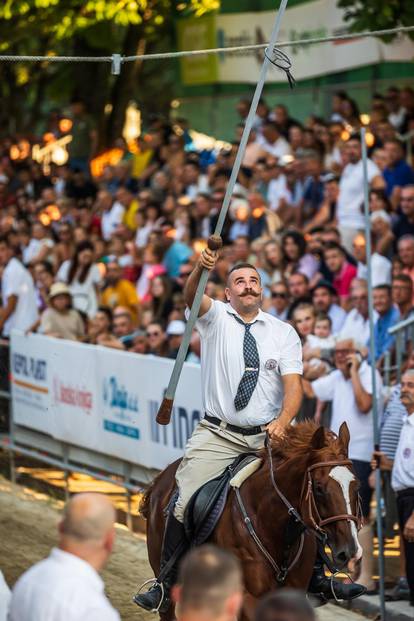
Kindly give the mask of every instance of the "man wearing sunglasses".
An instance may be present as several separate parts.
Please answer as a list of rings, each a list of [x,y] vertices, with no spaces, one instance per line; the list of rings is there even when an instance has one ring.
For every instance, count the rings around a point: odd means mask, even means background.
[[[285,321],[287,320],[289,305],[289,295],[287,286],[281,282],[271,286],[271,290],[270,305],[267,310],[268,313],[280,320]]]

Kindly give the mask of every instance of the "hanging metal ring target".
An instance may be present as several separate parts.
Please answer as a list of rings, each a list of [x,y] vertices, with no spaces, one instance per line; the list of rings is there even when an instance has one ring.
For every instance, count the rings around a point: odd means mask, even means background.
[[[285,72],[286,75],[289,82],[290,88],[293,88],[296,82],[290,71],[292,63],[289,57],[282,51],[275,46],[269,51],[269,47],[265,48],[265,56],[269,61],[272,64],[279,69]]]

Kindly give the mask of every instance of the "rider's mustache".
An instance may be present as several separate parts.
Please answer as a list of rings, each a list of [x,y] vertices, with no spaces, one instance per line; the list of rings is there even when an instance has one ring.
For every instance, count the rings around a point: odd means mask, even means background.
[[[239,298],[240,297],[246,297],[249,295],[256,297],[260,297],[260,293],[258,293],[250,289],[246,289],[244,293],[240,294]]]

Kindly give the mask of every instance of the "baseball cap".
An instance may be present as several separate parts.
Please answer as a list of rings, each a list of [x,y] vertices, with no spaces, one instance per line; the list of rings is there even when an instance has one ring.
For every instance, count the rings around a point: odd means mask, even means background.
[[[168,324],[166,332],[168,336],[181,336],[184,334],[186,325],[184,321],[180,320],[173,320]]]

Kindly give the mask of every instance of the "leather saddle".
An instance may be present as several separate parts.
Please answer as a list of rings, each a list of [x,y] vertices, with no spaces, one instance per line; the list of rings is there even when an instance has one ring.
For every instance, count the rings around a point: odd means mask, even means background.
[[[237,487],[260,466],[261,460],[253,453],[248,453],[240,456],[218,477],[209,481],[193,494],[186,508],[184,516],[184,525],[187,537],[191,544],[197,546],[205,542],[211,535],[217,523],[223,512],[231,485]]]

